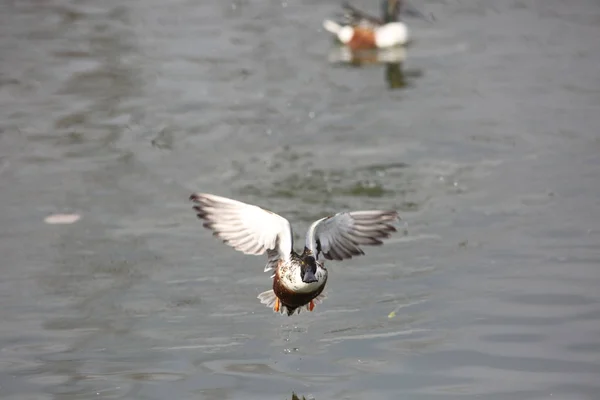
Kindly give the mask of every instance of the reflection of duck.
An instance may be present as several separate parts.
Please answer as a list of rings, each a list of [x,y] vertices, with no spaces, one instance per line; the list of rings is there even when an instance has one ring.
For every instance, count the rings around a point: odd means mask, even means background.
[[[400,64],[406,60],[407,54],[406,48],[399,46],[382,49],[365,50],[359,51],[354,51],[347,46],[335,46],[329,51],[328,58],[329,62],[334,63],[339,63],[350,64],[354,66],[364,66],[368,65],[389,63]]]
[[[214,234],[235,249],[246,254],[259,255],[267,253],[268,259],[265,271],[275,270],[273,277],[273,289],[262,293],[258,297],[261,302],[277,312],[290,316],[304,309],[311,311],[325,298],[323,293],[328,274],[324,266],[324,260],[342,260],[365,254],[360,246],[383,244],[382,239],[387,238],[396,230],[392,223],[399,218],[396,211],[364,211],[344,212],[320,219],[312,224],[307,233],[303,254],[297,254],[293,249],[293,239],[292,230],[288,220],[274,213],[256,206],[210,194],[194,193],[190,197],[199,218],[205,220],[204,227],[213,230]]]
[[[333,63],[340,63],[355,67],[385,64],[385,79],[390,89],[397,89],[406,87],[408,85],[407,76],[417,77],[421,75],[421,72],[417,70],[409,71],[405,74],[403,66],[406,56],[406,48],[399,46],[383,49],[377,49],[365,51],[353,51],[347,46],[336,46],[329,54],[329,61]]]
[[[388,63],[386,65],[385,74],[386,80],[390,89],[396,89],[403,88],[407,86],[406,78],[404,72],[400,63]]]
[[[340,23],[329,20],[324,20],[323,25],[326,30],[334,34],[341,43],[348,46],[354,50],[392,47],[393,46],[404,45],[408,42],[409,38],[408,28],[404,23],[399,21],[399,16],[402,0],[382,0],[382,18],[373,17],[355,8],[349,4],[345,3],[343,5],[345,12],[345,21]]]

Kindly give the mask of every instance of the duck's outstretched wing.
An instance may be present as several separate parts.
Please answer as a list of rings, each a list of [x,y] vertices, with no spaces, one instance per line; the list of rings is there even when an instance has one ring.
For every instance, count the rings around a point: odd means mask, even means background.
[[[275,266],[279,259],[288,260],[292,251],[293,239],[291,227],[288,220],[274,213],[256,206],[227,198],[205,193],[193,193],[189,199],[195,203],[193,208],[197,213],[198,218],[204,220],[203,227],[213,230],[213,234],[235,249],[246,254],[259,255],[268,252],[269,261],[265,270],[268,270]]]
[[[316,221],[310,226],[306,236],[306,247],[312,251],[316,260],[342,260],[365,254],[360,246],[369,245],[379,245],[383,243],[382,239],[388,238],[397,229],[391,224],[399,219],[397,211],[389,211],[374,210],[370,211],[359,211],[339,213]]]

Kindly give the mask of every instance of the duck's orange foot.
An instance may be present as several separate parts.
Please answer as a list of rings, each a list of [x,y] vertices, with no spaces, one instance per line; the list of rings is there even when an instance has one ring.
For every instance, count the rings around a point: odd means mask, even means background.
[[[311,300],[309,303],[309,308],[308,306],[309,311],[311,311],[312,312],[315,306],[314,302]]]
[[[279,312],[280,310],[280,301],[278,297],[277,297],[275,301],[275,305],[274,305],[273,309],[275,312]]]

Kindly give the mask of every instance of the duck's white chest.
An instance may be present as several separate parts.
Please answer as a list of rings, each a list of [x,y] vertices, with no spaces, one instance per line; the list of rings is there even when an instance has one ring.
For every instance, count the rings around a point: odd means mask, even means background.
[[[283,265],[278,269],[277,273],[280,283],[287,289],[296,293],[308,293],[315,292],[325,284],[328,274],[327,270],[318,264],[317,265],[317,270],[315,274],[317,281],[310,283],[306,283],[301,279],[300,266],[293,266]]]
[[[377,29],[375,32],[375,38],[376,46],[380,48],[390,47],[394,46],[403,45],[407,43],[409,35],[407,26],[401,22],[392,22],[379,27]]]

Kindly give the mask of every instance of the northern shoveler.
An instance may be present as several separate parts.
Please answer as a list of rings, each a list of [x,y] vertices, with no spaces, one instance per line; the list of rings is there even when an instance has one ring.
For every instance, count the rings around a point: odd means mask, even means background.
[[[382,18],[377,18],[359,10],[347,3],[342,4],[344,11],[344,18],[343,22],[338,22],[328,19],[323,22],[323,25],[326,30],[335,35],[341,43],[348,46],[353,50],[361,50],[379,48],[386,48],[395,46],[404,45],[409,41],[409,34],[407,26],[399,20],[399,16],[402,5],[402,0],[382,0],[381,4],[382,10]]]
[[[210,194],[194,193],[190,197],[199,218],[205,221],[203,225],[231,247],[246,254],[257,255],[267,254],[268,260],[264,272],[273,270],[273,289],[257,295],[261,302],[275,311],[290,316],[304,309],[310,311],[325,298],[323,291],[327,282],[328,272],[324,265],[324,260],[342,260],[365,254],[360,246],[383,244],[382,239],[387,238],[397,229],[391,224],[399,218],[397,211],[383,211],[379,210],[342,212],[315,221],[307,231],[304,250],[300,255],[294,251],[292,230],[288,220],[268,210],[238,201]]]

